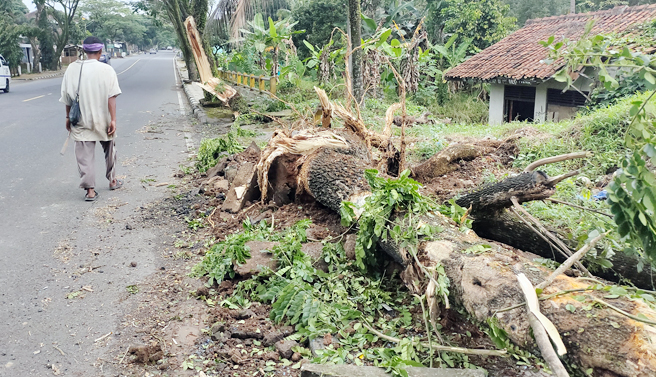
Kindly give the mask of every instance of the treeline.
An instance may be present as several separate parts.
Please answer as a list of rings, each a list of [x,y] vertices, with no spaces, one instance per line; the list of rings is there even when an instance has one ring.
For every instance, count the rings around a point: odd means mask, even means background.
[[[7,59],[11,66],[18,66],[23,56],[19,43],[28,43],[32,46],[35,64],[41,63],[43,68],[54,70],[59,67],[59,58],[65,46],[69,44],[80,44],[86,36],[95,35],[107,43],[122,42],[138,46],[141,50],[156,46],[177,45],[173,27],[165,20],[156,19],[139,11],[135,6],[118,0],[33,0],[35,11],[31,13],[21,0],[3,0],[0,4],[0,53]]]

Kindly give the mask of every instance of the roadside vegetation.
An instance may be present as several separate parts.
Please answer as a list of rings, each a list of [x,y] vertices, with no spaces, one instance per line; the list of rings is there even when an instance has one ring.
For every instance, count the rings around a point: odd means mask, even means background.
[[[584,61],[600,69],[618,63],[628,70],[616,78],[602,75],[590,103],[571,120],[538,124],[516,122],[487,126],[487,85],[446,82],[442,78],[443,73],[513,30],[509,9],[499,2],[480,2],[496,21],[485,33],[467,25],[469,7],[461,7],[457,1],[447,1],[440,8],[421,11],[419,2],[391,3],[370,18],[363,12],[363,84],[366,92],[358,110],[366,127],[379,133],[385,125],[385,111],[403,97],[406,114],[414,120],[405,132],[409,162],[418,163],[461,141],[515,140],[518,149],[507,166],[489,158],[471,179],[490,185],[516,174],[538,159],[576,151],[592,152],[587,157],[542,167],[552,177],[577,169],[579,174],[560,182],[552,198],[566,204],[543,201],[528,202],[523,207],[577,249],[606,235],[584,259],[591,272],[612,268],[611,257],[616,253],[638,255],[649,264],[654,256],[654,146],[653,68],[641,52],[608,50],[626,36],[589,37],[590,44],[565,43],[553,48],[553,59],[563,58],[569,63],[561,72],[566,72]],[[238,216],[229,235],[217,239],[191,271],[191,275],[205,280],[210,292],[201,296],[209,306],[237,310],[266,306],[271,321],[277,326],[292,325],[295,331],[285,339],[296,341],[292,363],[283,359],[279,365],[298,370],[300,357],[323,363],[383,366],[396,375],[406,375],[406,366],[483,368],[498,372],[515,364],[548,371],[539,354],[518,348],[495,322],[477,323],[462,309],[451,319],[432,320],[429,313],[432,298],[411,293],[381,255],[377,242],[401,243],[412,253],[419,240],[440,239],[443,229],[418,220],[429,213],[441,213],[463,231],[472,225],[468,209],[459,207],[453,200],[441,202],[432,195],[433,183],[423,186],[409,177],[409,169],[396,178],[380,177],[374,169],[365,175],[373,194],[362,207],[344,201],[340,214],[343,232],[319,239],[310,239],[306,232],[315,225],[307,218],[290,216],[286,209],[273,210],[273,216]],[[349,100],[346,59],[350,45],[343,30],[306,24],[296,16],[320,7],[329,21],[340,8],[330,1],[320,0],[277,12],[250,7],[252,21],[244,22],[235,33],[227,19],[213,25],[211,40],[225,42],[212,50],[217,68],[251,74],[279,77],[278,94],[271,99],[256,101],[236,118],[240,125],[259,124],[268,113],[290,110],[294,119],[310,119],[315,127],[321,124],[321,106],[315,87],[325,90],[329,99],[344,103]],[[242,151],[252,135],[239,134],[239,125],[224,136],[203,141],[196,166],[201,174],[225,156]],[[250,278],[242,280],[234,269],[252,257],[247,242],[275,242],[270,250],[277,269],[266,269]],[[587,289],[643,301],[653,308],[655,300],[649,292],[632,287],[629,280],[626,285],[598,284]],[[462,346],[505,349],[511,357],[510,365],[468,355]],[[440,264],[436,266],[435,284],[439,305],[449,307],[450,282]],[[443,21],[445,38],[432,38],[423,33]],[[304,245],[322,241],[321,254],[312,256],[304,252]],[[474,255],[487,252],[493,246],[480,243],[462,252]],[[566,363],[571,375],[588,376],[592,370],[579,370],[574,362]],[[554,269],[559,263],[540,257],[533,262]],[[469,191],[461,188],[450,190],[445,199],[455,198]],[[454,323],[470,323],[460,334],[454,333]],[[644,25],[642,35],[653,35],[653,25]],[[398,126],[391,130],[397,143],[402,132]],[[285,225],[276,227],[276,213],[282,217]],[[317,340],[331,345],[317,348],[311,345]],[[390,221],[392,213],[409,214]],[[277,369],[275,364],[267,364],[266,372]],[[557,78],[566,82],[568,76],[560,72]],[[594,58],[605,53],[611,60]],[[350,246],[344,241],[353,236]],[[237,11],[228,7],[223,12]]]

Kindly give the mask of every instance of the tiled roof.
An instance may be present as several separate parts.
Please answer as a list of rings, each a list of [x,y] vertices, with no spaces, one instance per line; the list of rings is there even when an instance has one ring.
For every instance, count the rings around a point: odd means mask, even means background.
[[[528,20],[523,28],[515,32],[454,68],[447,72],[445,77],[449,79],[474,79],[488,81],[497,78],[502,78],[520,80],[543,80],[552,76],[562,65],[554,64],[547,64],[540,61],[548,58],[548,50],[537,42],[546,40],[553,35],[558,39],[565,38],[575,40],[583,34],[585,27],[590,20],[595,19],[592,34],[620,32],[635,24],[645,22],[656,18],[656,4],[631,7],[627,6],[619,6],[609,10],[587,13],[558,16]]]

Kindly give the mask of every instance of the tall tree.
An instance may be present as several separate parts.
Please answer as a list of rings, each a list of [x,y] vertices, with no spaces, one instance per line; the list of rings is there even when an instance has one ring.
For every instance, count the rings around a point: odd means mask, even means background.
[[[56,66],[58,60],[54,50],[55,40],[54,42],[55,29],[48,15],[48,8],[46,5],[46,0],[33,0],[36,7],[35,32],[29,37],[34,50],[35,58],[35,64],[42,63],[43,68],[46,69],[52,66]]]
[[[45,4],[48,8],[47,16],[48,14],[56,21],[57,25],[55,32],[55,40],[56,48],[54,58],[48,64],[49,68],[53,70],[57,69],[59,62],[59,57],[69,40],[69,36],[72,23],[79,4],[80,0],[44,0]]]
[[[348,0],[348,14],[350,37],[352,50],[350,72],[351,70],[351,89],[356,101],[360,102],[363,95],[362,66],[361,34],[361,15],[360,0]]]
[[[201,36],[201,41],[208,56],[212,56],[207,47],[207,42],[202,38],[204,33],[204,26],[207,20],[209,5],[209,0],[141,0],[132,4],[137,9],[144,10],[152,16],[156,18],[160,13],[164,13],[172,24],[178,38],[179,46],[188,69],[190,79],[194,80],[198,79],[198,71],[194,59],[191,47],[187,37],[184,21],[188,16],[193,16],[195,21],[198,26],[198,31]],[[216,67],[214,60],[210,58],[210,64],[214,71]]]
[[[458,34],[457,45],[465,40],[472,39],[471,52],[477,52],[490,46],[504,37],[515,28],[516,18],[508,16],[509,6],[500,0],[443,0],[440,6],[429,11],[433,22],[443,26],[437,43],[442,43],[443,36],[451,34]]]
[[[10,67],[15,67],[20,63],[22,56],[22,49],[20,48],[18,39],[21,34],[21,27],[15,23],[12,17],[8,13],[0,12],[0,53],[9,63]]]

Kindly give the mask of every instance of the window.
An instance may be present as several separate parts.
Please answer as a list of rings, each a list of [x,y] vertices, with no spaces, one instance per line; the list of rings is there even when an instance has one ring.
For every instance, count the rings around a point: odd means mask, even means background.
[[[571,107],[580,107],[584,106],[587,98],[577,91],[571,90],[563,92],[559,89],[547,89],[547,103],[560,106]],[[583,92],[587,95],[589,93]]]

